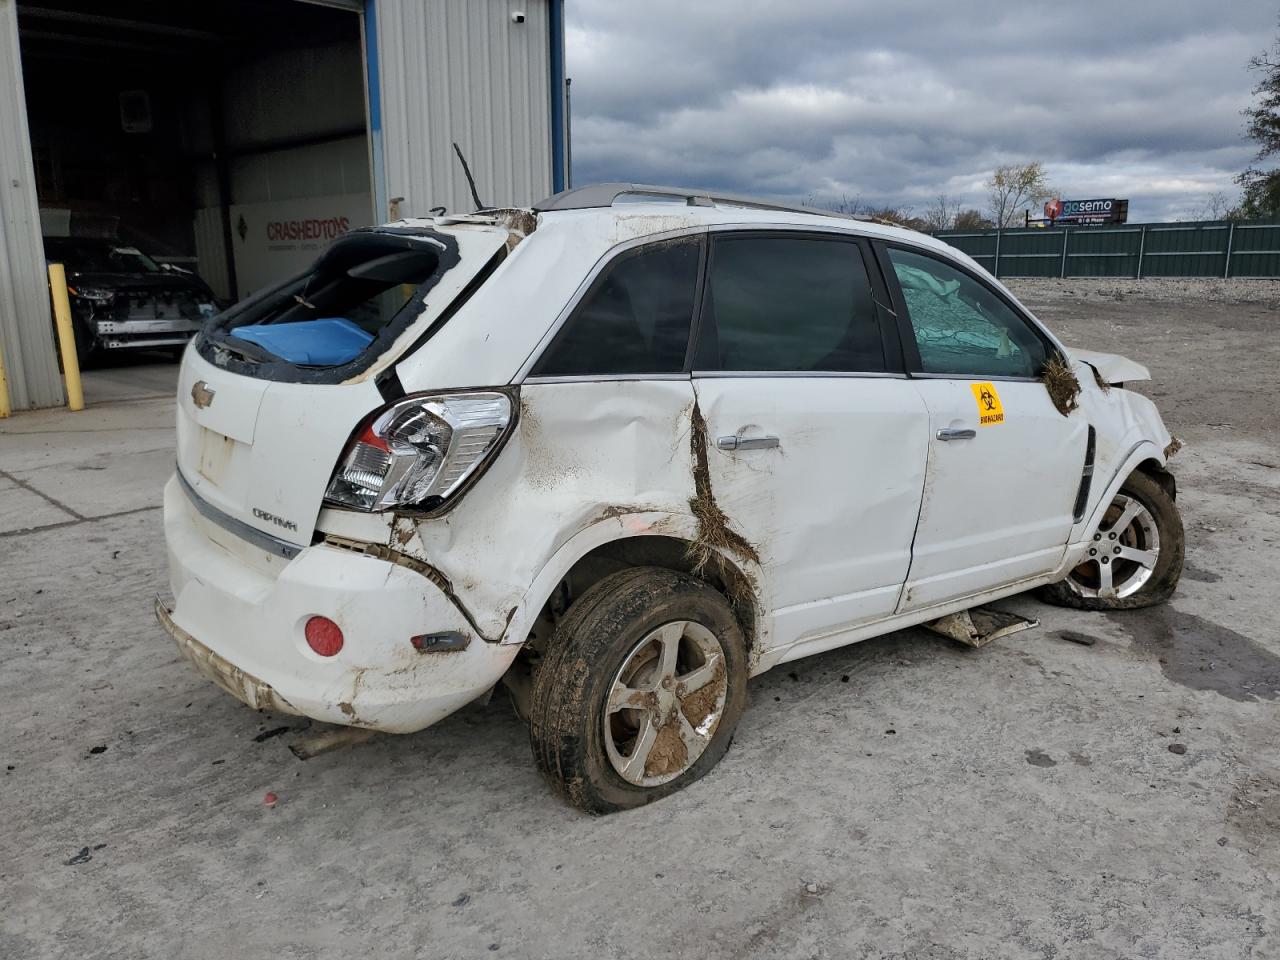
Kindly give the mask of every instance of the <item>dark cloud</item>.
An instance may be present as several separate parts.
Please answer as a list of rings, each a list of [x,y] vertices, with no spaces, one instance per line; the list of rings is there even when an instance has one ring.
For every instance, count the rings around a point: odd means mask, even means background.
[[[605,0],[574,0],[569,9],[568,59],[573,83],[574,181],[621,180],[686,184],[793,198],[857,196],[868,202],[921,206],[941,191],[983,207],[983,179],[999,163],[1041,158],[1064,196],[1127,195],[1134,220],[1189,216],[1215,191],[1233,192],[1232,177],[1247,165],[1253,150],[1243,138],[1240,112],[1251,100],[1247,60],[1275,37],[1278,10],[1275,0],[1238,0],[1215,4],[1178,0],[1054,3],[875,3],[858,0],[658,0],[641,5]]]

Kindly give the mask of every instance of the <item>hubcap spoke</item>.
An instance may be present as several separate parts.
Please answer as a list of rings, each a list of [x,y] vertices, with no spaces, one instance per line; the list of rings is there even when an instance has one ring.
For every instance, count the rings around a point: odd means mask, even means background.
[[[1127,504],[1123,509],[1119,517],[1114,524],[1110,527],[1110,531],[1120,534],[1129,526],[1142,510],[1141,504],[1136,500],[1130,499]]]
[[[612,714],[624,709],[643,709],[646,705],[647,691],[632,688],[620,683],[615,683],[611,690],[607,706],[607,713]]]
[[[661,630],[658,637],[661,650],[657,676],[658,680],[675,676],[680,643],[683,636],[686,625],[683,621],[666,625]]]
[[[689,756],[695,756],[701,753],[707,738],[701,735],[690,723],[681,710],[677,714],[680,730],[680,735],[686,746]]]
[[[643,777],[646,763],[651,749],[657,736],[657,727],[646,714],[632,751],[625,759],[620,772],[629,779],[636,781]]]
[[[1115,596],[1116,592],[1114,586],[1112,568],[1110,564],[1096,564],[1099,571],[1099,581],[1098,596],[1104,598],[1111,598]]]
[[[1154,569],[1157,559],[1157,550],[1142,550],[1134,547],[1122,546],[1119,549],[1118,557],[1136,562],[1146,569]]]
[[[718,654],[707,657],[705,663],[686,674],[682,675],[678,679],[686,694],[699,690],[715,678],[722,662],[722,656]]]

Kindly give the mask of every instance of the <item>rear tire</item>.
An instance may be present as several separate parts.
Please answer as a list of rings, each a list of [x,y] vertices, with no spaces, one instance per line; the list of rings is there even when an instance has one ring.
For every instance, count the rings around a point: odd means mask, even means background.
[[[1174,593],[1182,572],[1185,546],[1183,524],[1175,500],[1155,479],[1140,471],[1135,471],[1123,484],[1104,517],[1091,547],[1096,552],[1071,571],[1064,580],[1041,588],[1040,598],[1056,605],[1084,610],[1105,611],[1141,608],[1164,602]]]
[[[533,682],[530,740],[536,763],[554,792],[569,804],[588,813],[602,814],[641,806],[676,791],[705,775],[725,755],[746,702],[747,659],[744,635],[724,596],[702,581],[669,569],[649,567],[624,570],[595,583],[573,604],[558,627]]]

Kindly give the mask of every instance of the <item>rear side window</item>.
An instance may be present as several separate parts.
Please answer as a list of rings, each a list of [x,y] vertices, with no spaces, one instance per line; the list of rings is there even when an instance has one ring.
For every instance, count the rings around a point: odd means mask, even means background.
[[[1038,376],[1047,358],[1046,345],[1032,327],[987,286],[970,275],[931,256],[893,247],[887,249],[905,300],[924,372],[965,376]]]
[[[883,372],[887,367],[869,278],[858,244],[842,241],[804,238],[728,236],[715,239],[708,272],[696,366],[701,371],[777,372]]]
[[[701,247],[699,238],[685,238],[646,246],[622,255],[608,265],[530,373],[534,376],[564,376],[681,373],[684,369],[695,299]]]

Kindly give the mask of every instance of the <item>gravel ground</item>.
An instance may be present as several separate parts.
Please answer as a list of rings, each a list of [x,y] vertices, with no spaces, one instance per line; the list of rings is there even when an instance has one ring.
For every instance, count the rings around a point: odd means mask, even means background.
[[[166,589],[157,496],[172,463],[172,404],[142,393],[78,413],[26,413],[0,425],[0,761],[1,957],[386,957],[723,958],[1260,958],[1280,956],[1280,638],[1275,615],[1280,529],[1280,448],[1275,427],[1280,283],[1014,282],[1014,287],[1068,343],[1124,353],[1152,367],[1150,390],[1187,446],[1174,462],[1188,534],[1187,572],[1171,605],[1112,617],[1049,608],[1023,596],[1004,605],[1042,619],[1042,626],[973,652],[914,629],[785,666],[750,683],[751,703],[730,753],[711,775],[675,797],[630,814],[592,820],[554,802],[533,771],[523,729],[501,701],[470,707],[430,730],[297,762],[286,748],[304,723],[250,712],[183,665],[150,617],[150,599]]]
[[[1006,283],[1029,305],[1050,304],[1065,300],[1090,304],[1099,300],[1136,300],[1140,302],[1209,303],[1254,303],[1270,305],[1273,309],[1280,308],[1280,279],[1172,279],[1158,278],[1138,280],[1132,279],[1074,279],[1006,279]]]

